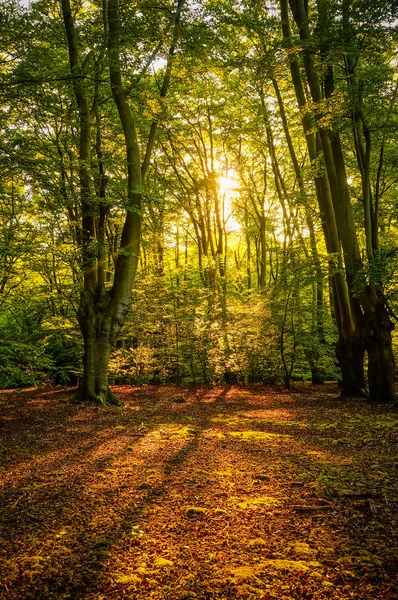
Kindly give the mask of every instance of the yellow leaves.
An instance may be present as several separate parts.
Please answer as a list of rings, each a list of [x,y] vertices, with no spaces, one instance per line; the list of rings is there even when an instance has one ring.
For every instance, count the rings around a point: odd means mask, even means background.
[[[58,332],[56,333],[63,332],[75,331],[75,324],[70,321],[70,320],[65,318],[61,316],[52,316],[50,320],[44,321],[40,324],[43,331],[52,332],[50,333]]]
[[[129,575],[123,575],[117,576],[116,581],[117,583],[124,584],[129,584],[140,583],[141,581],[141,577],[136,574],[131,574]]]
[[[252,418],[243,414],[233,415],[229,415],[225,413],[220,413],[216,415],[216,416],[212,418],[212,422],[217,423],[229,424],[234,425],[238,424],[242,422],[242,420],[246,420]]]
[[[209,439],[214,438],[221,440],[225,439],[225,435],[221,432],[213,431],[214,430],[209,430],[204,433],[204,437]]]
[[[242,566],[231,569],[231,574],[235,582],[248,580],[257,579],[257,574],[259,570],[257,566]]]
[[[238,439],[241,441],[247,441],[256,440],[254,441],[263,440],[274,440],[278,438],[282,439],[283,438],[289,438],[289,435],[285,435],[265,432],[259,431],[234,431],[229,433],[229,435]]]
[[[162,557],[157,557],[154,562],[154,565],[161,568],[166,567],[170,567],[174,565],[173,561],[166,559]]]
[[[310,566],[308,564],[302,561],[291,560],[285,559],[268,559],[262,563],[263,568],[268,567],[269,569],[278,571],[281,570],[285,570],[291,572],[306,572],[310,570]],[[318,563],[312,562],[311,566],[322,566]]]
[[[344,115],[346,110],[344,94],[340,91],[334,91],[330,97],[326,99],[323,99],[319,102],[307,102],[306,106],[301,111],[302,116],[313,113],[316,117],[318,127],[327,129],[331,127],[335,121]],[[314,132],[315,130],[315,121],[314,123]]]
[[[170,425],[166,424],[161,424],[157,430],[152,431],[150,435],[154,437],[167,438],[173,437],[180,438],[188,438],[192,436],[197,435],[198,431],[194,428],[190,426],[186,426],[181,424]]]
[[[65,530],[62,530],[56,534],[57,539],[58,538],[61,538],[69,533]]]
[[[149,571],[146,565],[146,563],[144,563],[140,566],[138,566],[136,570],[138,574],[145,575],[149,573]]]
[[[143,111],[143,114],[151,118],[157,118],[162,110],[162,106],[158,98],[150,98],[146,100],[145,107]]]
[[[145,562],[136,567],[135,571],[132,573],[121,575],[117,575],[115,578],[115,582],[120,584],[127,585],[137,585],[142,583],[143,579],[155,573],[157,569],[164,569],[170,567],[174,565],[173,561],[160,556],[159,556],[154,559],[153,565],[156,569],[150,569]],[[156,583],[154,579],[152,583]]]
[[[306,543],[296,542],[291,544],[287,547],[287,551],[293,553],[295,557],[303,559],[313,558],[317,556],[317,551],[312,548]]]
[[[82,19],[86,19],[89,15],[95,13],[98,9],[98,7],[94,3],[89,0],[83,0],[81,7],[76,14],[76,18]]]
[[[283,559],[269,559],[257,564],[249,565],[244,565],[232,568],[230,571],[231,576],[234,583],[245,581],[259,581],[259,575],[265,571],[269,573],[271,571],[287,571],[291,573],[299,573],[310,572],[311,570],[321,566],[320,564],[313,561],[309,563],[303,561],[299,561]]]
[[[251,547],[266,547],[267,545],[266,541],[262,538],[254,538],[250,540],[249,539],[248,546]]]
[[[215,474],[220,477],[224,478],[231,478],[236,476],[237,470],[232,468],[226,468],[225,470],[215,471]]]
[[[238,507],[243,509],[260,507],[271,508],[276,506],[280,504],[279,500],[270,496],[263,496],[237,503]]]
[[[171,437],[172,436],[183,437],[188,437],[193,435],[197,435],[197,430],[191,427],[184,426],[176,430],[170,432]]]

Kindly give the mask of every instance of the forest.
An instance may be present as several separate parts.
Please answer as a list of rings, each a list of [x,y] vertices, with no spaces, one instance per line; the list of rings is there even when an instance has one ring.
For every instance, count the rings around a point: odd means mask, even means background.
[[[396,385],[398,281],[398,2],[385,0],[1,0],[0,15],[0,600],[396,600],[398,596],[398,431]]]
[[[37,1],[30,4],[9,0],[2,3],[1,23],[0,202],[0,388],[20,388],[45,384],[78,385],[81,400],[96,403],[118,403],[110,388],[114,384],[221,383],[244,385],[340,381],[342,396],[368,396],[371,401],[394,402],[394,328],[397,305],[397,122],[397,8],[392,2],[337,0],[261,2],[256,1],[146,2]]]

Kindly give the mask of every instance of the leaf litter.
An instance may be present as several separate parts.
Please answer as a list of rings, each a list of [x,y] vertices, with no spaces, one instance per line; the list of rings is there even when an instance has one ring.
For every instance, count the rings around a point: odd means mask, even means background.
[[[334,386],[298,386],[288,392],[276,389],[250,390],[233,387],[120,387],[115,390],[125,403],[125,408],[76,406],[68,389],[29,390],[2,393],[1,402],[0,597],[5,600],[65,600],[123,598],[138,600],[225,599],[390,599],[398,598],[398,489],[397,414],[387,405],[372,406],[361,400],[337,401]]]

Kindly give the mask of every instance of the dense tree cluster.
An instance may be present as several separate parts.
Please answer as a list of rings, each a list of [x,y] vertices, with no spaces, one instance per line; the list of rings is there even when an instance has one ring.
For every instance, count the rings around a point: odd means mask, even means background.
[[[339,0],[221,1],[160,0],[126,3],[115,0],[38,0],[29,4],[7,0],[0,17],[0,109],[0,388],[45,382],[79,383],[80,398],[91,402],[115,402],[109,383],[203,382],[253,383],[311,379],[314,383],[340,378],[343,395],[368,395],[376,401],[394,401],[394,322],[396,313],[398,212],[397,10],[391,2]]]

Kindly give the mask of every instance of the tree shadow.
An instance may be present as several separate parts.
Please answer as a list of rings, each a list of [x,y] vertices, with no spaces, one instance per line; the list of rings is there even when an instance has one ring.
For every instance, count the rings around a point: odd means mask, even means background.
[[[237,584],[219,573],[225,559],[234,566],[284,553],[287,541],[308,541],[311,532],[326,533],[331,546],[318,554],[321,562],[335,560],[335,566],[325,567],[339,586],[339,559],[350,545],[364,548],[376,542],[358,529],[374,517],[375,507],[384,514],[374,522],[387,528],[386,520],[392,515],[374,497],[360,502],[342,495],[333,496],[332,478],[347,483],[360,466],[345,462],[353,452],[343,444],[331,444],[330,430],[322,426],[339,415],[339,423],[364,405],[342,404],[307,397],[300,390],[292,396],[283,391],[255,392],[227,387],[192,387],[182,390],[184,403],[174,402],[176,390],[172,385],[155,388],[124,390],[126,409],[94,409],[67,404],[62,393],[11,398],[7,409],[16,419],[16,427],[9,421],[8,433],[14,448],[23,446],[28,455],[11,460],[3,472],[16,484],[1,491],[3,552],[7,575],[3,581],[5,598],[85,598],[101,596],[146,598],[155,585],[167,588],[192,571],[187,589],[211,598],[208,581],[214,577],[226,597],[237,597]],[[179,566],[151,568],[156,585],[148,574],[136,570],[139,560],[153,561],[155,556],[169,556],[174,551]],[[194,540],[204,540],[218,551],[217,561],[183,549],[190,540],[198,553]],[[364,575],[380,584],[379,571],[359,563],[349,566],[361,586]],[[242,546],[242,538],[269,534],[272,541],[267,549]],[[230,433],[247,431],[270,434],[270,438],[242,440]],[[328,505],[326,513],[298,512],[293,506],[305,503],[310,506]],[[387,552],[382,560],[389,573],[395,570],[392,554]],[[257,497],[277,500],[275,504],[250,507]],[[262,586],[277,579],[262,573]],[[388,534],[382,533],[377,548],[387,541]],[[159,508],[166,512],[162,519],[156,517]],[[380,454],[372,452],[367,464]],[[377,407],[378,415],[386,414],[383,408]],[[270,534],[284,532],[277,540]],[[172,588],[164,597],[174,598]],[[283,577],[293,584],[293,575]],[[189,513],[191,504],[198,512]],[[225,533],[218,539],[217,530]],[[223,559],[223,551],[231,553]]]
[[[164,492],[166,483],[150,487],[140,494],[138,501],[129,499],[123,506],[122,514],[128,516],[122,519],[113,515],[105,537],[94,531],[90,536],[92,513],[87,513],[79,524],[78,534],[67,541],[72,552],[66,551],[64,532],[73,522],[79,507],[73,504],[79,494],[84,500],[86,496],[88,475],[102,475],[117,458],[125,455],[128,447],[130,456],[141,439],[141,434],[132,438],[124,429],[116,434],[111,425],[118,423],[116,427],[125,428],[138,425],[143,417],[142,413],[109,410],[102,414],[98,411],[72,406],[61,406],[49,401],[33,408],[32,401],[27,395],[22,404],[18,395],[18,410],[14,411],[9,407],[20,426],[10,425],[9,430],[17,447],[22,443],[28,460],[37,462],[37,457],[41,452],[43,460],[38,463],[42,469],[46,463],[46,473],[41,472],[39,481],[31,479],[35,469],[21,477],[12,489],[6,488],[1,495],[3,531],[2,538],[5,550],[12,562],[12,552],[13,540],[18,539],[20,545],[29,545],[37,560],[27,571],[25,565],[21,565],[25,572],[18,570],[14,582],[25,582],[33,597],[49,597],[64,590],[75,595],[87,587],[101,568],[101,562],[115,541],[129,532],[131,519],[135,519],[150,505],[157,502]],[[197,444],[196,435],[166,461],[164,469],[165,475],[170,476],[180,469],[189,454],[195,451]],[[55,422],[73,419],[79,416],[77,430],[79,447],[71,447],[71,440],[65,427],[61,435],[51,436],[51,430]],[[144,414],[144,418],[162,417],[162,422],[176,423],[184,409],[168,411],[165,416],[161,401],[151,403]],[[54,551],[54,559],[46,562],[40,553],[43,546],[47,547],[46,539],[62,540],[61,552]],[[123,490],[127,484],[118,484],[110,489],[97,490],[107,504],[118,489]],[[42,437],[50,436],[45,446],[36,443],[35,428],[39,422]],[[106,444],[111,453],[94,458],[100,443]],[[22,459],[17,457],[7,466],[11,472],[18,471]],[[81,431],[93,417],[99,414],[103,418],[93,426],[90,421],[88,431]],[[207,419],[203,416],[196,425],[199,433],[207,424]],[[116,452],[112,447],[123,436],[124,441]],[[91,440],[89,436],[102,434],[100,442]],[[150,398],[143,394],[141,400],[144,408]],[[50,447],[57,455],[49,458],[46,452]],[[77,471],[77,465],[88,463],[84,470]],[[58,470],[53,481],[50,476],[54,468]],[[61,576],[61,572],[69,573],[69,579]],[[98,512],[98,500],[92,510]],[[43,576],[45,562],[48,574]],[[21,597],[20,592],[16,590],[15,597]],[[46,392],[46,398],[51,400],[51,395]],[[19,551],[15,548],[15,561]],[[81,511],[76,521],[81,520]],[[77,565],[81,576],[77,576]],[[44,424],[42,415],[47,416]],[[42,398],[36,393],[35,398]]]

